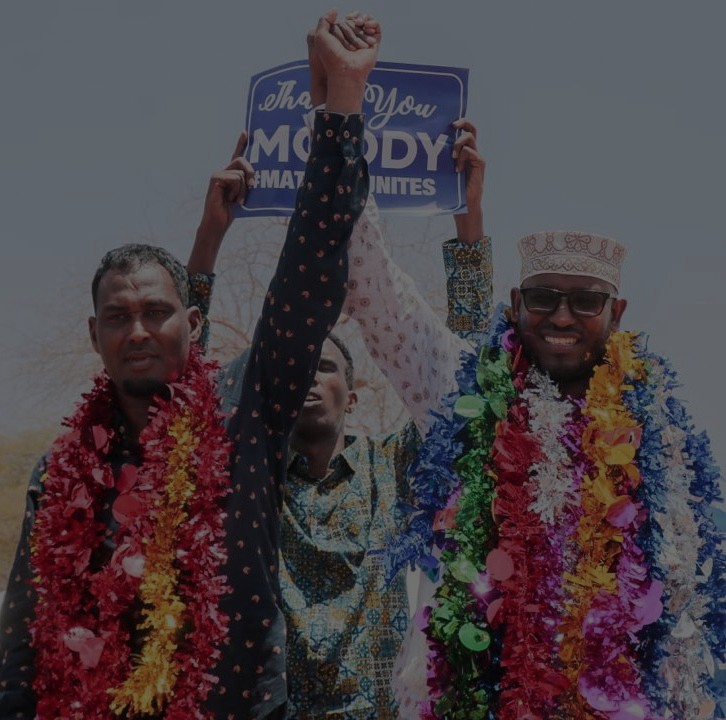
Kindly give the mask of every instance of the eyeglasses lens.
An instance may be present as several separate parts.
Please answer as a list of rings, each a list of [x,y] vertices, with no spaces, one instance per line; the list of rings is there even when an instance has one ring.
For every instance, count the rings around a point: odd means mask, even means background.
[[[541,314],[549,314],[556,311],[560,304],[563,297],[567,298],[568,305],[573,314],[586,317],[595,317],[601,313],[609,294],[595,291],[577,290],[567,293],[545,288],[529,288],[522,290],[525,306],[529,312]]]
[[[608,295],[603,293],[588,291],[576,291],[568,295],[568,301],[573,313],[583,316],[596,316],[601,313]]]

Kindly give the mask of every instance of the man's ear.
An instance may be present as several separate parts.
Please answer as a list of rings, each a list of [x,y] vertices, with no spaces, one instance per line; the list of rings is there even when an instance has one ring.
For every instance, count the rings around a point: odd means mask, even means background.
[[[624,298],[613,299],[611,311],[611,330],[619,330],[620,321],[624,313],[627,306],[627,300]]]
[[[89,316],[88,321],[88,326],[91,343],[93,348],[96,353],[99,353],[97,338],[96,327],[96,316]]]
[[[348,393],[348,399],[345,412],[348,413],[352,413],[358,401],[357,393],[351,389]]]
[[[511,321],[515,323],[518,322],[520,302],[521,302],[521,294],[519,288],[513,287],[510,292],[510,299],[511,303],[510,316]]]
[[[196,342],[201,335],[203,324],[203,318],[200,309],[196,306],[187,307],[187,316],[190,330],[189,337],[192,342]]]

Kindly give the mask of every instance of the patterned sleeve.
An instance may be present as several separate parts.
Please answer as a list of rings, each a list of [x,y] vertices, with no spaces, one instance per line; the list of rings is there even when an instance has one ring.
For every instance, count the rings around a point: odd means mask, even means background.
[[[481,241],[468,245],[456,239],[450,240],[443,244],[444,265],[446,274],[447,300],[448,306],[447,325],[451,331],[464,338],[473,344],[486,330],[493,313],[493,269],[491,239],[485,236]]]
[[[387,377],[412,416],[424,437],[431,423],[430,409],[439,409],[442,399],[456,388],[455,375],[460,363],[460,352],[472,350],[466,341],[453,334],[420,295],[412,279],[397,266],[384,247],[377,209],[371,200],[353,232],[350,245],[350,276],[348,294],[344,310],[359,323],[366,346],[373,359]]]
[[[215,274],[208,275],[204,273],[193,273],[189,275],[189,288],[190,292],[189,305],[198,307],[202,315],[202,330],[197,342],[202,351],[206,353],[208,349],[210,330],[209,314]]]
[[[36,467],[31,477],[26,498],[26,508],[20,538],[0,613],[0,718],[21,718],[29,720],[35,716],[35,699],[32,686],[33,651],[30,646],[29,626],[33,618],[35,595],[31,582],[30,551],[29,539],[41,490],[41,477],[45,464],[41,462]]]
[[[367,164],[362,153],[363,115],[344,115],[322,111],[317,113],[311,139],[311,150],[302,184],[298,192],[295,211],[289,222],[286,240],[275,275],[269,287],[255,334],[247,372],[259,379],[263,408],[270,429],[285,433],[291,428],[314,376],[323,342],[337,320],[345,297],[348,268],[346,248],[354,224],[365,206],[368,190]]]

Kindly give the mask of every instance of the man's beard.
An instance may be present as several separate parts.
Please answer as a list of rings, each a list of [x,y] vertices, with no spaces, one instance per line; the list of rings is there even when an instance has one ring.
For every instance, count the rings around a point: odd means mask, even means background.
[[[168,392],[167,384],[159,380],[152,378],[147,379],[129,380],[123,380],[122,386],[125,394],[132,397],[139,398],[150,398],[156,395],[166,396]]]
[[[604,359],[607,337],[603,339],[594,345],[592,350],[584,355],[577,364],[569,365],[562,365],[557,362],[548,362],[543,364],[537,354],[524,340],[522,346],[525,355],[530,362],[548,375],[551,380],[562,389],[572,385],[580,384],[587,388],[595,367],[601,363]]]

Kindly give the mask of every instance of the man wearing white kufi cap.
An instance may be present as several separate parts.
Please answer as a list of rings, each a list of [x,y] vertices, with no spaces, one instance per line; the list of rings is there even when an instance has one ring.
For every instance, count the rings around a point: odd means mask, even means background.
[[[477,356],[464,357],[456,375],[459,389],[437,409],[437,420],[411,469],[412,511],[410,530],[392,543],[388,553],[392,572],[414,561],[424,572],[415,615],[397,662],[393,683],[401,718],[515,720],[690,720],[720,718],[724,692],[714,677],[715,660],[725,661],[726,648],[726,564],[723,533],[715,526],[710,505],[720,499],[719,477],[705,433],[695,435],[689,413],[673,393],[679,382],[667,361],[648,350],[646,336],[618,330],[627,303],[619,294],[624,247],[611,238],[580,231],[537,232],[520,240],[520,286],[511,290],[511,308],[499,307]]]
[[[578,275],[598,278],[610,283],[618,290],[620,282],[621,267],[626,253],[625,249],[618,241],[604,236],[579,232],[564,231],[537,232],[522,238],[518,244],[521,260],[520,282],[530,277],[544,273],[555,273],[567,275]]]
[[[496,310],[477,353],[450,353],[456,339],[430,322],[432,313],[403,274],[375,242],[360,244],[350,257],[382,260],[367,284],[369,315],[361,326],[368,350],[403,398],[409,391],[429,400],[435,412],[419,455],[410,468],[410,523],[406,532],[389,542],[386,565],[390,575],[414,562],[422,571],[416,610],[394,668],[393,684],[400,720],[708,720],[722,717],[726,692],[714,676],[716,661],[726,662],[726,538],[714,523],[712,507],[721,500],[720,473],[713,460],[705,433],[695,434],[689,413],[673,392],[680,385],[667,360],[649,351],[646,336],[618,329],[627,303],[619,294],[624,248],[616,240],[585,232],[555,231],[531,234],[519,242],[522,264],[519,287],[511,290],[511,307]],[[476,150],[476,128],[464,119],[456,126],[464,131],[452,153],[461,171],[462,158],[478,158],[465,170],[483,184],[484,161]],[[415,380],[436,377],[436,392]],[[389,346],[381,339],[389,334],[397,339]]]
[[[617,296],[620,283],[620,272],[625,253],[623,246],[613,239],[598,235],[575,232],[556,231],[535,233],[521,239],[518,246],[521,258],[520,287],[511,291],[512,319],[518,326],[524,351],[531,361],[547,372],[558,385],[563,396],[583,397],[594,365],[602,358],[606,342],[611,332],[617,330],[627,302]]]

